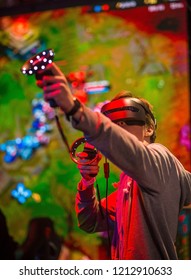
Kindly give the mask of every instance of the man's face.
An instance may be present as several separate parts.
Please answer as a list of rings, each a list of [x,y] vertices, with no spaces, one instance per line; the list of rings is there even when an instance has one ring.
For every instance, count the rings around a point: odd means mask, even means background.
[[[137,137],[139,141],[144,142],[145,132],[145,126],[135,125],[129,125],[124,122],[117,122],[118,125],[130,133]]]

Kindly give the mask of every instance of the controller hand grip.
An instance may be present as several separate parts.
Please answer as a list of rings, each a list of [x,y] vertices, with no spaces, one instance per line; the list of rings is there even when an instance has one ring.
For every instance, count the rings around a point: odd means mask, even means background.
[[[37,80],[42,80],[44,75],[49,76],[53,76],[53,74],[51,70],[50,69],[46,69],[44,70],[35,72],[36,81]],[[58,107],[54,99],[51,99],[48,101],[50,106],[53,108],[54,108]]]

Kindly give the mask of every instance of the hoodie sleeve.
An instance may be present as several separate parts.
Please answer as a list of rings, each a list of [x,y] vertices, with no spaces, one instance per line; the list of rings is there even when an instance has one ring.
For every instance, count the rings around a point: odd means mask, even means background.
[[[79,124],[77,125],[73,123],[73,126],[83,132],[88,142],[95,146],[100,152],[129,176],[135,180],[140,186],[144,187],[146,191],[157,193],[161,193],[168,184],[169,178],[175,173],[175,158],[166,148],[159,144],[151,144],[146,146],[133,135],[111,121],[101,113],[91,111],[88,107],[84,107],[84,113]],[[187,182],[190,187],[191,182]]]
[[[94,187],[89,187],[87,188],[82,190],[81,191],[79,187],[76,196],[76,212],[78,220],[78,224],[81,229],[89,233],[99,232],[103,232],[108,230],[108,223],[106,223],[109,222],[109,226],[111,230],[113,227],[113,222],[115,219],[116,194],[116,191],[110,194],[107,199],[108,200],[107,211],[106,213],[106,198],[103,199],[99,202],[96,196],[96,191]]]

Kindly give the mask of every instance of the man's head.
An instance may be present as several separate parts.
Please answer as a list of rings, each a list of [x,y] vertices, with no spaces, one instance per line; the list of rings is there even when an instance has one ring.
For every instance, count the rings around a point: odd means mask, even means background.
[[[156,135],[155,131],[156,129],[156,122],[154,116],[152,112],[152,107],[149,102],[141,98],[137,98],[133,97],[132,93],[124,91],[116,95],[110,102],[106,104],[102,107],[101,112],[109,118],[114,122],[136,136],[139,140],[144,141],[151,143],[155,141]]]

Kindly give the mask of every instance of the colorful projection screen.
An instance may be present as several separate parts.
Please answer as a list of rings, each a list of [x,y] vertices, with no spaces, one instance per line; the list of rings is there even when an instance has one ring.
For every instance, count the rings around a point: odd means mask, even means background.
[[[53,49],[55,53],[55,61],[66,75],[74,95],[94,110],[99,110],[104,101],[109,100],[121,90],[131,90],[135,95],[148,99],[153,105],[158,125],[157,132],[157,141],[168,147],[182,163],[186,169],[191,170],[190,153],[190,97],[189,80],[188,37],[186,7],[185,1],[174,1],[164,4],[129,7],[122,2],[118,2],[115,6],[105,5],[72,7],[63,9],[10,16],[0,17],[0,92],[0,176],[1,180],[0,193],[0,202],[1,208],[5,214],[10,232],[19,243],[23,243],[28,233],[28,226],[31,218],[48,217],[54,222],[56,232],[63,237],[63,243],[68,245],[70,253],[68,259],[79,259],[83,258],[98,259],[103,258],[104,247],[107,242],[104,236],[96,234],[88,235],[79,229],[77,223],[74,208],[74,204],[77,182],[81,179],[76,165],[71,159],[61,138],[54,120],[54,111],[47,103],[43,102],[42,93],[36,85],[34,76],[24,76],[20,70],[25,61],[35,54],[49,48]],[[70,145],[77,139],[83,135],[73,129],[65,119],[63,113],[58,111],[61,124]],[[101,196],[105,196],[106,186],[102,168],[104,161],[104,157],[100,165],[100,173],[97,180]],[[120,171],[110,163],[109,191],[113,190],[113,183],[117,182]]]

